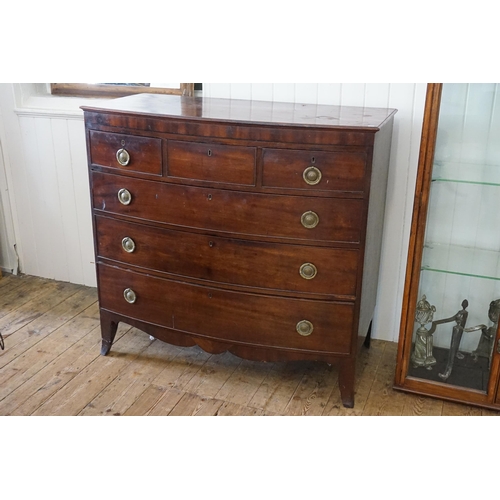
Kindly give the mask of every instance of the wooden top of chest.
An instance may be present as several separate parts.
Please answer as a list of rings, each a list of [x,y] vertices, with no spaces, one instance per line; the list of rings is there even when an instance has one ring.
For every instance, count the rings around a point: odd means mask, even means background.
[[[376,132],[396,113],[395,109],[327,105],[214,98],[196,97],[185,97],[156,94],[139,94],[111,100],[95,106],[82,106],[83,111],[111,113],[115,114],[148,116],[156,118],[172,118],[210,122],[233,121],[240,124],[269,125],[279,125],[316,128],[355,129],[359,131]]]

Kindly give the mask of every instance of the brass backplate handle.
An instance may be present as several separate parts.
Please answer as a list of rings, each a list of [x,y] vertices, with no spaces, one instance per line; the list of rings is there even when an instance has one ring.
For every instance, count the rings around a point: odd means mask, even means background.
[[[126,288],[123,293],[124,297],[127,302],[131,304],[135,303],[137,298],[136,294],[132,289],[128,288]]]
[[[313,325],[310,321],[306,320],[302,320],[297,323],[296,327],[296,331],[302,336],[310,336],[313,331]]]
[[[122,148],[116,152],[116,158],[119,164],[123,166],[127,166],[129,164],[130,160],[130,155],[127,150],[126,150]]]
[[[317,269],[315,265],[311,263],[305,263],[300,266],[299,273],[301,277],[307,280],[313,279],[317,274]]]
[[[319,217],[315,212],[311,211],[306,211],[308,212],[303,213],[301,217],[301,222],[304,227],[309,229],[314,228],[318,225],[319,221]]]
[[[303,178],[305,182],[309,185],[315,185],[319,183],[321,181],[322,175],[321,171],[316,167],[312,166],[310,166],[305,169],[303,173]]]
[[[122,248],[128,253],[133,253],[136,247],[133,239],[129,237],[126,237],[122,239]]]
[[[131,193],[126,189],[123,188],[119,190],[117,195],[119,200],[121,204],[125,205],[129,205],[131,203],[132,197]]]

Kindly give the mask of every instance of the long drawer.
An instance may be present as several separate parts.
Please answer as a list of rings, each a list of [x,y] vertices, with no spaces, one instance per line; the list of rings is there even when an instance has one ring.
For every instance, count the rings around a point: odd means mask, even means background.
[[[355,295],[359,251],[355,250],[247,241],[164,229],[96,216],[97,254],[101,257],[148,269],[215,282],[262,288],[278,291],[283,290],[296,292],[345,296],[353,299]]]
[[[104,213],[119,214],[139,219],[144,219],[175,226],[236,234],[321,242],[338,242],[359,243],[362,232],[363,199],[321,198],[302,196],[285,196],[174,185],[107,174],[92,172],[92,187],[93,205],[95,209]]]
[[[98,263],[99,290],[106,292],[100,294],[100,306],[117,314],[203,337],[243,344],[309,351],[331,352],[337,354],[349,354],[354,313],[354,303],[345,303],[277,297],[229,291],[210,287],[188,284],[150,276]]]

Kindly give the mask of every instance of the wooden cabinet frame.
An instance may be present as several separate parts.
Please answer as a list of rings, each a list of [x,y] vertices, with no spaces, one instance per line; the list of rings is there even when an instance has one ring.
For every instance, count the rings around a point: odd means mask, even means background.
[[[500,395],[497,396],[500,371],[500,357],[496,348],[500,339],[500,327],[497,331],[494,352],[492,359],[488,387],[486,392],[421,379],[408,376],[417,304],[427,218],[432,173],[437,134],[443,84],[439,83],[430,83],[427,88],[427,92],[423,123],[419,162],[416,182],[412,224],[410,236],[399,340],[394,388],[408,392],[491,408],[500,409]]]

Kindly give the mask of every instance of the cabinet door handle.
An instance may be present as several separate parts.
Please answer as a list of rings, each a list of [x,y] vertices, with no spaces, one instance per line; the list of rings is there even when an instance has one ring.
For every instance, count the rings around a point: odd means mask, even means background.
[[[309,336],[313,331],[313,325],[310,321],[306,320],[302,320],[297,323],[296,327],[296,331],[302,336]]]
[[[127,150],[126,150],[122,148],[116,152],[116,158],[118,162],[121,166],[126,166],[129,164],[130,160],[130,155]]]
[[[119,200],[121,204],[125,205],[129,205],[131,203],[132,197],[131,193],[126,189],[123,188],[119,190],[117,195]]]
[[[128,253],[133,253],[136,247],[133,239],[129,237],[126,237],[122,239],[122,248]]]
[[[316,276],[317,272],[317,269],[315,265],[311,263],[305,263],[300,266],[299,272],[301,277],[308,280],[312,279]]]
[[[308,212],[303,213],[301,217],[301,222],[304,227],[309,229],[314,228],[318,225],[319,221],[319,217],[315,212],[311,211],[306,211]]]
[[[305,182],[309,185],[315,185],[319,183],[321,181],[322,175],[321,171],[316,167],[312,166],[310,166],[305,169],[303,173],[303,178]]]
[[[132,289],[128,288],[126,288],[123,293],[124,297],[127,302],[131,304],[135,303],[137,298],[136,294]]]

